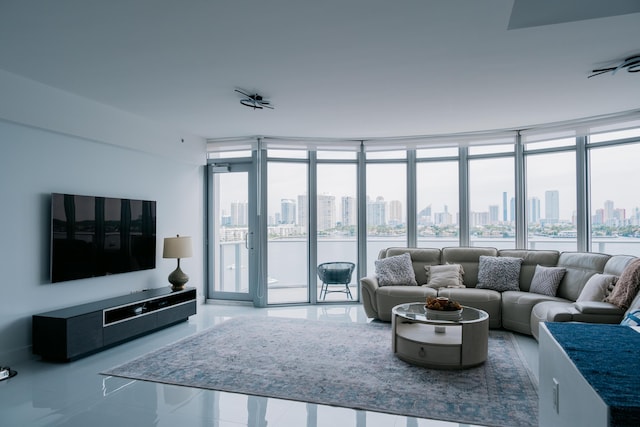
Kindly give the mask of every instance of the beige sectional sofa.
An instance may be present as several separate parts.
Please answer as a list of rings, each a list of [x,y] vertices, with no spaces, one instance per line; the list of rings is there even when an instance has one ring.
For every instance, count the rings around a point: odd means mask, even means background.
[[[625,310],[602,300],[585,300],[586,296],[580,297],[583,289],[591,277],[597,274],[619,276],[635,257],[624,255],[613,255],[585,252],[561,252],[550,250],[502,250],[486,247],[408,248],[395,247],[381,250],[378,260],[409,253],[418,286],[394,285],[381,287],[375,274],[360,279],[363,305],[368,317],[390,322],[392,308],[399,304],[426,300],[427,296],[446,296],[464,305],[484,310],[489,314],[491,328],[502,328],[538,337],[538,326],[541,321],[574,321],[598,323],[619,323],[625,315]],[[494,257],[510,257],[522,259],[519,276],[519,290],[500,291],[477,287],[481,256]],[[464,287],[458,288],[443,287],[436,289],[425,285],[428,279],[425,266],[456,264],[462,265]],[[548,267],[563,267],[565,272],[554,296],[529,292],[537,265]],[[632,309],[640,306],[640,295],[631,304]]]

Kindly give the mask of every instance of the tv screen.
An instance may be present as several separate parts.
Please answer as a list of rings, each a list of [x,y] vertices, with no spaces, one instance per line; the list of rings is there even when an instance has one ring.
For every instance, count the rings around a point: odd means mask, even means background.
[[[51,200],[51,279],[52,283],[156,268],[156,201],[150,201],[53,193]]]

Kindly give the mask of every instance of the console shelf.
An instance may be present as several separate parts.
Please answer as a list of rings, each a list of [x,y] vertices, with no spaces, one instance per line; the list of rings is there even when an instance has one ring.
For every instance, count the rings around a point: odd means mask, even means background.
[[[196,313],[196,288],[186,288],[180,291],[173,291],[167,287],[147,290],[117,297],[43,313],[33,316],[33,353],[41,356],[46,359],[61,361],[70,361],[137,337],[188,319],[189,316]]]

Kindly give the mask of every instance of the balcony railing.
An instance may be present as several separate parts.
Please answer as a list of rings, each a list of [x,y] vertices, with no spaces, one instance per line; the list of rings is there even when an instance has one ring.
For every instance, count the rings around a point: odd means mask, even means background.
[[[293,291],[307,288],[306,280],[307,274],[307,239],[299,238],[270,240],[268,244],[269,257],[268,266],[268,289],[289,289]],[[220,243],[219,252],[221,274],[217,275],[218,284],[215,289],[233,292],[247,292],[249,283],[247,252],[244,248],[244,240]],[[357,241],[353,239],[332,239],[318,239],[317,251],[319,263],[329,261],[347,261],[357,263]],[[640,256],[640,238],[593,238],[592,243],[594,252]],[[390,238],[375,237],[367,240],[367,271],[369,275],[375,271],[374,262],[381,249],[396,246],[406,246],[406,237]],[[576,251],[576,240],[569,238],[533,238],[528,241],[529,249],[540,249],[564,251]],[[472,246],[482,246],[509,249],[514,247],[514,238],[476,238],[471,240]],[[443,247],[458,246],[458,238],[418,238],[418,247]],[[356,269],[352,279],[353,287],[357,292],[358,274],[365,274],[361,269]]]

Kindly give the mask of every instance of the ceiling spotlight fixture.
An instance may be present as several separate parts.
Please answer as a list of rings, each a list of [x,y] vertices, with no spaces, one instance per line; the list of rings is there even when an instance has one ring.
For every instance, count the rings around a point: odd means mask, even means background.
[[[254,94],[249,94],[241,90],[235,89],[235,91],[243,95],[245,97],[240,100],[240,103],[243,105],[254,109],[264,109],[262,108],[275,109],[271,105],[269,101],[265,100],[262,96],[256,93]]]
[[[597,69],[592,70],[593,75],[587,77],[590,78],[602,74],[610,72],[613,76],[617,71],[626,68],[628,72],[640,72],[640,55],[636,55],[626,59],[616,67],[612,67]]]

